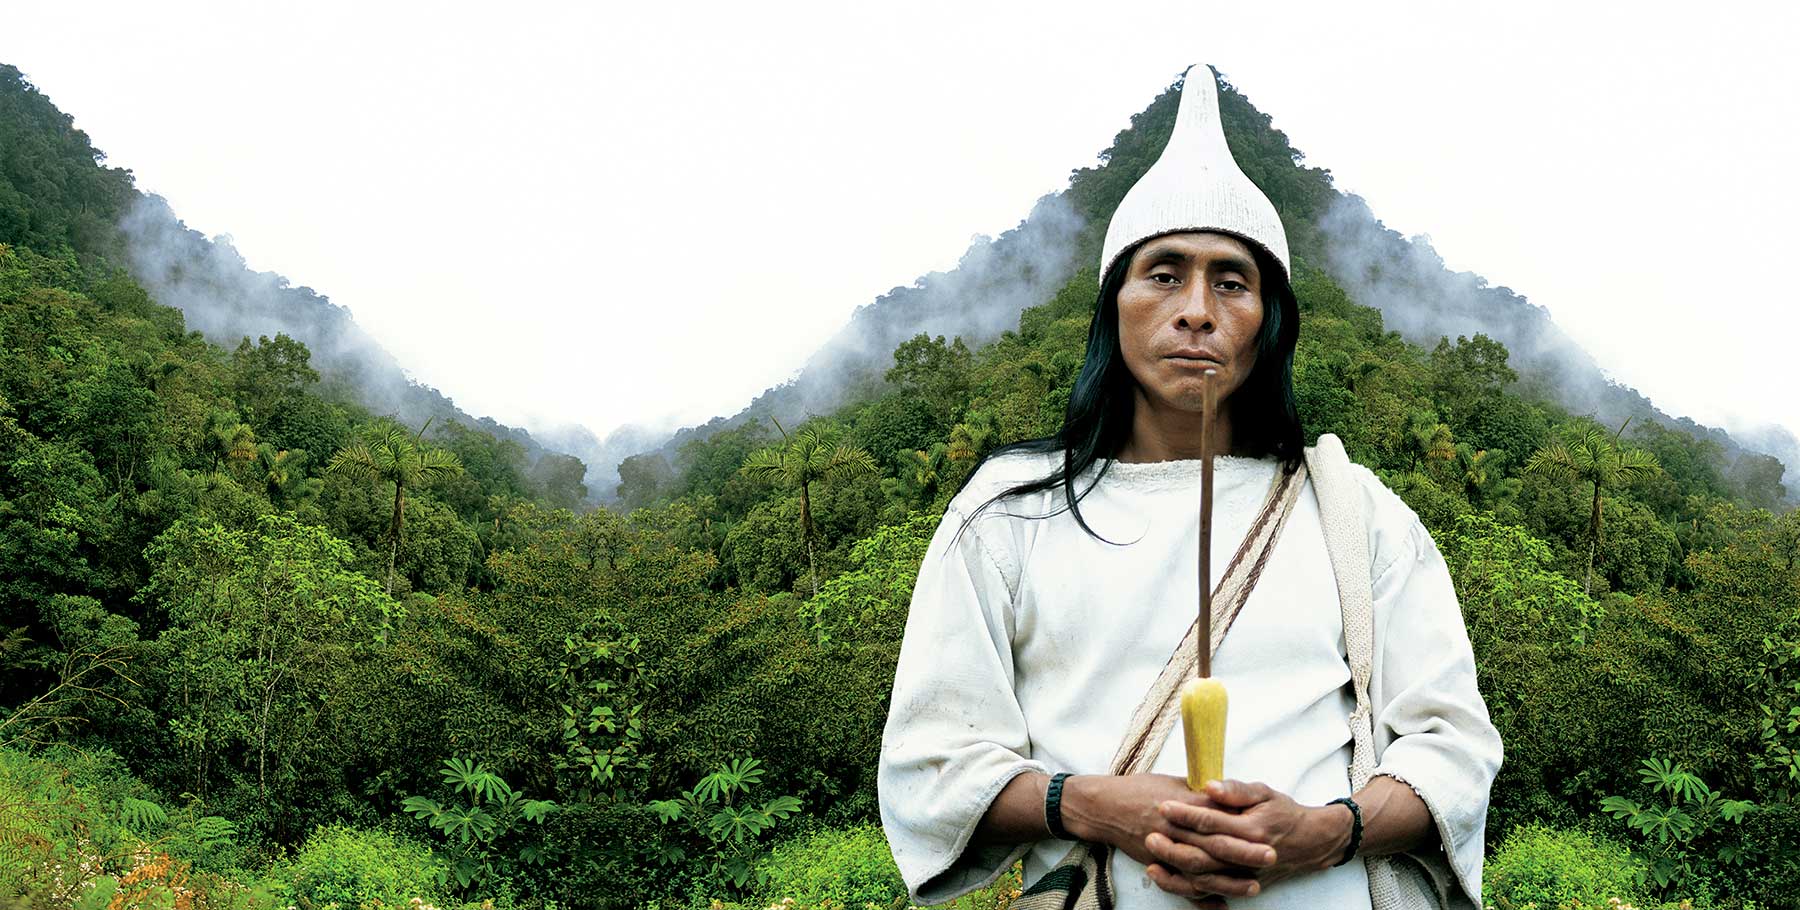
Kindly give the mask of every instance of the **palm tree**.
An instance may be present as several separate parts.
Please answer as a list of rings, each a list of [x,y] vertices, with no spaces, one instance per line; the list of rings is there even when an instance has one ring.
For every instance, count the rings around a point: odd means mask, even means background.
[[[276,449],[268,443],[262,443],[257,446],[260,474],[269,500],[273,505],[293,507],[316,496],[322,484],[318,479],[305,476],[307,453],[303,450]]]
[[[1465,494],[1472,504],[1490,506],[1508,500],[1516,493],[1519,483],[1516,479],[1506,477],[1504,471],[1506,459],[1504,452],[1489,450],[1477,450],[1464,442],[1455,445],[1456,467]]]
[[[1423,410],[1410,413],[1403,443],[1411,459],[1410,468],[1416,471],[1421,460],[1425,461],[1428,469],[1433,461],[1449,461],[1456,456],[1455,445],[1451,429],[1448,425],[1441,423],[1434,412]]]
[[[253,428],[247,424],[241,423],[237,413],[229,411],[212,411],[208,416],[206,423],[204,445],[212,460],[210,472],[217,472],[222,459],[228,468],[253,460],[257,457],[258,449]]]
[[[1590,591],[1593,566],[1602,526],[1602,494],[1604,490],[1658,472],[1660,468],[1656,458],[1643,450],[1622,448],[1618,441],[1631,418],[1627,419],[1610,439],[1600,428],[1590,426],[1567,435],[1567,440],[1553,440],[1537,451],[1525,467],[1525,474],[1542,476],[1561,483],[1592,483],[1593,489],[1589,528],[1590,545],[1583,591]]]
[[[424,448],[421,443],[423,434],[431,422],[429,418],[416,436],[410,436],[404,427],[390,423],[377,427],[370,443],[354,443],[339,451],[330,462],[326,472],[342,475],[354,481],[382,483],[392,482],[395,486],[393,510],[390,528],[391,545],[387,579],[387,592],[391,597],[393,574],[403,525],[404,497],[406,488],[462,472],[462,464],[454,453],[445,450]]]
[[[903,457],[899,476],[882,480],[882,488],[889,498],[901,501],[909,508],[922,503],[929,504],[934,500],[941,488],[948,462],[947,446],[939,441],[926,450],[913,450]]]
[[[835,482],[865,474],[880,473],[874,459],[865,450],[842,444],[833,444],[826,433],[815,426],[803,427],[791,435],[776,422],[784,440],[783,446],[759,450],[748,456],[739,471],[750,477],[784,484],[800,491],[803,534],[807,549],[811,587],[815,597],[818,592],[814,541],[815,533],[810,507],[810,485],[819,481]]]
[[[947,457],[953,461],[973,464],[999,433],[992,418],[985,414],[972,415],[966,421],[956,424],[953,428],[946,452]]]

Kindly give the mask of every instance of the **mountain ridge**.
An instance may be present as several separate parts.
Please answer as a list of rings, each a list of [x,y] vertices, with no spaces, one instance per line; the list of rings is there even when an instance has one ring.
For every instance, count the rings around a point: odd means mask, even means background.
[[[1086,264],[1094,261],[1111,210],[1159,154],[1174,120],[1179,79],[1134,116],[1093,165],[1073,169],[1067,187],[1041,197],[1020,224],[996,238],[977,237],[953,270],[929,273],[854,309],[845,325],[803,363],[789,381],[764,390],[737,412],[670,432],[628,423],[601,436],[581,425],[518,428],[466,413],[438,390],[410,380],[401,362],[356,325],[352,311],[276,273],[252,271],[224,238],[207,239],[182,223],[165,199],[135,189],[129,171],[103,166],[104,155],[14,67],[0,66],[11,96],[10,119],[33,121],[31,130],[13,130],[37,142],[86,149],[95,167],[62,176],[55,186],[7,186],[0,196],[0,226],[31,217],[31,209],[11,197],[51,192],[84,194],[83,217],[67,225],[26,225],[15,230],[117,257],[161,301],[181,309],[190,324],[223,344],[280,332],[308,344],[322,373],[367,406],[415,424],[434,417],[459,420],[525,446],[535,463],[557,450],[585,462],[589,501],[614,502],[620,464],[631,455],[676,465],[682,445],[758,417],[797,422],[877,391],[895,346],[916,335],[961,337],[976,347],[1011,330],[1023,309],[1046,301]],[[1598,361],[1565,335],[1541,306],[1472,272],[1452,273],[1424,240],[1403,238],[1382,224],[1364,199],[1335,189],[1329,170],[1309,166],[1267,115],[1221,76],[1220,104],[1228,142],[1245,173],[1267,193],[1280,212],[1296,259],[1320,266],[1356,300],[1378,309],[1390,326],[1420,345],[1480,332],[1506,345],[1530,392],[1615,425],[1632,416],[1659,419],[1720,443],[1735,464],[1751,446],[1789,465],[1800,463],[1800,445],[1788,430],[1771,424],[1731,433],[1663,412],[1637,391],[1608,379]],[[110,225],[96,213],[118,211]]]
[[[1679,426],[1690,435],[1719,442],[1736,465],[1747,447],[1740,435],[1663,411],[1634,389],[1609,379],[1598,361],[1558,327],[1547,310],[1504,286],[1493,286],[1477,273],[1451,271],[1424,239],[1403,237],[1380,222],[1364,199],[1335,189],[1329,170],[1309,166],[1274,123],[1221,75],[1219,96],[1227,141],[1244,172],[1272,199],[1282,218],[1295,259],[1317,264],[1361,303],[1376,308],[1403,337],[1429,348],[1439,340],[1484,334],[1507,346],[1529,392],[1616,426],[1631,417],[1648,418]],[[856,388],[879,384],[888,361],[847,372],[830,372],[844,362],[857,362],[847,353],[872,350],[871,338],[897,342],[916,335],[962,337],[975,347],[1002,332],[964,334],[931,295],[944,282],[959,288],[991,286],[986,275],[956,280],[954,272],[923,275],[911,288],[897,288],[854,311],[847,325],[807,361],[793,380],[764,391],[738,412],[675,431],[661,444],[626,454],[615,447],[592,452],[602,463],[630,456],[661,458],[674,467],[684,444],[759,417],[797,422],[810,414],[826,413]],[[1048,233],[1035,225],[1045,212],[1080,221],[1067,254],[1041,258],[1068,264],[1055,274],[1065,278],[1095,260],[1112,209],[1160,153],[1172,127],[1181,84],[1179,78],[1131,120],[1092,166],[1073,169],[1068,187],[1040,198],[1028,217],[991,246],[1017,245]],[[1800,444],[1787,429],[1768,423],[1746,435],[1785,466],[1800,464]],[[1037,286],[985,309],[977,323],[992,326],[1004,315],[1017,319],[1016,299],[1042,304],[1057,288],[1042,293]],[[993,256],[1002,262],[1018,260],[1017,253],[1004,249]],[[965,263],[981,248],[985,238],[972,246]],[[1795,484],[1788,501],[1795,502],[1800,486]]]

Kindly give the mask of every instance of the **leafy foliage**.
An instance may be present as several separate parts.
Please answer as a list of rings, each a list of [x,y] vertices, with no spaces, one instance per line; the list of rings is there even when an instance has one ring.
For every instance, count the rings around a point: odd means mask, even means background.
[[[643,678],[642,646],[639,637],[617,629],[603,637],[587,630],[566,637],[564,643],[565,656],[558,669],[559,685],[566,700],[561,703],[561,732],[564,754],[555,761],[559,770],[573,772],[575,780],[565,785],[568,790],[590,798],[601,793],[620,795],[625,789],[625,776],[648,771],[649,763],[644,752],[644,697],[649,689]]]
[[[1578,830],[1563,830],[1532,824],[1513,829],[1488,861],[1483,872],[1483,903],[1498,910],[1522,910],[1526,908],[1603,907],[1616,906],[1617,902],[1639,904],[1643,860],[1615,841]]]
[[[801,907],[820,906],[835,900],[850,908],[871,904],[885,908],[904,901],[908,893],[880,827],[866,824],[844,829],[826,829],[778,843],[757,864],[761,901],[772,905],[788,900]]]
[[[812,594],[818,594],[818,581],[814,542],[816,534],[811,503],[811,488],[816,483],[842,482],[862,475],[880,473],[876,463],[866,451],[841,443],[833,443],[829,429],[817,424],[809,424],[798,429],[791,436],[782,430],[786,444],[780,447],[758,450],[747,457],[740,470],[749,477],[782,483],[801,492],[800,515],[807,552]]]
[[[836,639],[848,637],[860,640],[892,640],[900,630],[920,565],[939,519],[933,514],[916,514],[902,524],[883,527],[854,546],[850,555],[851,568],[827,582],[818,595],[797,607],[799,615],[809,623],[822,647]]]
[[[462,801],[444,804],[424,796],[408,796],[401,807],[448,839],[449,866],[437,873],[440,885],[453,880],[460,889],[484,886],[499,878],[502,858],[513,857],[525,864],[543,864],[546,855],[539,841],[527,834],[525,825],[538,826],[559,808],[554,801],[529,799],[481,764],[461,756],[444,760],[440,775]]]
[[[365,831],[343,827],[322,827],[313,832],[292,859],[280,864],[274,877],[276,894],[300,910],[372,906],[407,907],[414,898],[436,903],[442,898],[441,882],[446,872],[443,862],[426,849],[383,832]]]
[[[694,788],[682,791],[679,798],[650,801],[649,808],[665,823],[685,822],[704,844],[701,858],[707,862],[713,883],[741,894],[766,884],[768,870],[757,865],[761,850],[757,837],[800,809],[802,803],[793,796],[781,795],[759,804],[737,804],[764,776],[764,768],[755,758],[736,758],[702,778]],[[690,856],[682,847],[671,847],[659,858],[666,864],[684,863]]]
[[[1659,757],[1644,758],[1639,778],[1663,799],[1660,804],[1644,804],[1619,796],[1609,796],[1600,803],[1603,810],[1647,837],[1651,843],[1649,867],[1639,874],[1662,890],[1689,890],[1704,884],[1708,878],[1695,863],[1705,842],[1718,841],[1703,859],[1724,867],[1742,864],[1746,859],[1739,840],[1722,828],[1738,825],[1758,808],[1752,801],[1727,799],[1680,765]]]
[[[415,436],[398,425],[378,425],[371,430],[371,440],[351,444],[334,455],[327,469],[329,473],[339,474],[361,483],[394,484],[394,495],[392,517],[389,533],[391,544],[386,591],[392,594],[394,565],[399,550],[404,520],[404,496],[407,486],[417,487],[462,471],[460,460],[452,451],[424,448],[421,443],[428,421]]]
[[[1660,470],[1654,456],[1641,450],[1618,446],[1618,438],[1626,428],[1622,425],[1610,440],[1601,429],[1590,427],[1570,431],[1563,440],[1554,440],[1534,454],[1525,467],[1526,473],[1543,476],[1562,483],[1587,483],[1592,485],[1593,501],[1589,527],[1589,557],[1583,591],[1591,591],[1594,556],[1601,537],[1603,492],[1609,487],[1633,481]]]

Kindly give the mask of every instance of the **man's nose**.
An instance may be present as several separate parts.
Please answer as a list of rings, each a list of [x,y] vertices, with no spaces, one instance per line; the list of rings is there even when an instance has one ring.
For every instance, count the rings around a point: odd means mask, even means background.
[[[1177,299],[1176,326],[1183,330],[1210,333],[1216,330],[1215,302],[1208,286],[1203,282],[1192,282],[1187,285]]]

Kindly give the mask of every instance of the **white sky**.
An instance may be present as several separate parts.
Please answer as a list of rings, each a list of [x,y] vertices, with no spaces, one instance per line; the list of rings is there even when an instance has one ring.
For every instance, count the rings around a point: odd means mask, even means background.
[[[1646,4],[1390,4],[1377,14],[1342,3],[1009,3],[813,4],[189,4],[7,2],[0,20],[0,60],[16,65],[145,190],[165,196],[191,228],[230,236],[254,268],[277,271],[345,306],[415,374],[471,411],[515,423],[581,421],[601,436],[622,422],[696,422],[734,411],[790,373],[861,304],[928,271],[951,267],[974,235],[1011,229],[1039,196],[1058,190],[1191,61],[1215,64],[1317,165],[1402,235],[1427,234],[1452,268],[1476,271],[1544,306],[1615,375],[1669,410],[1707,421],[1776,421],[1800,433],[1793,217],[1799,212],[1800,3],[1713,3],[1657,18]]]

